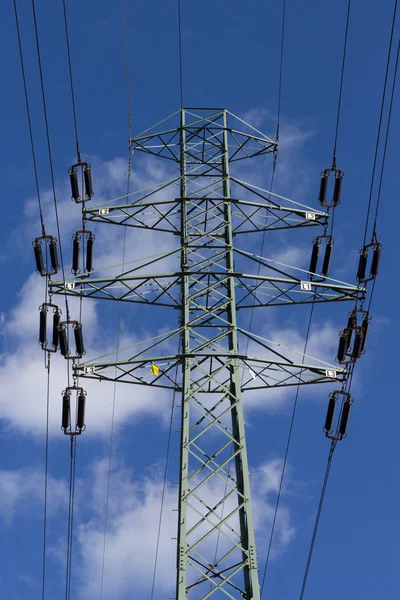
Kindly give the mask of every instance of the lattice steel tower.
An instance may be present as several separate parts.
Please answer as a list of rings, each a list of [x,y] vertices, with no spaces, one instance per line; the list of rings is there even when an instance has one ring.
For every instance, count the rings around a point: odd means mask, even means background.
[[[132,356],[111,361],[91,360],[74,365],[75,373],[82,377],[172,389],[181,396],[181,427],[176,600],[214,596],[258,600],[260,596],[243,409],[243,396],[260,393],[265,389],[345,380],[346,370],[303,355],[245,329],[250,314],[245,308],[354,300],[363,296],[364,289],[327,278],[327,266],[321,275],[287,266],[259,256],[240,246],[244,234],[280,229],[319,227],[326,233],[328,212],[307,207],[263,190],[234,176],[234,164],[245,159],[277,152],[276,143],[224,109],[182,109],[167,119],[160,131],[148,130],[130,141],[131,149],[167,159],[180,166],[176,176],[153,189],[130,195],[124,204],[113,202],[84,210],[85,220],[171,233],[176,247],[125,270],[121,275],[103,278],[85,273],[65,282],[51,282],[51,292],[164,307],[179,311],[179,326],[138,344]],[[177,269],[164,269],[163,263],[175,260]]]

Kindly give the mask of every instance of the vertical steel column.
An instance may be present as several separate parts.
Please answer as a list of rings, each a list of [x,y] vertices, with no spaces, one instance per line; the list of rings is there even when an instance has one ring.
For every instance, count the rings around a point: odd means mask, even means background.
[[[197,131],[194,139],[193,130],[185,122],[185,110],[181,110],[180,140],[181,206],[181,268],[182,384],[180,476],[178,509],[177,600],[186,600],[188,596],[205,599],[211,596],[259,600],[259,585],[252,515],[239,366],[234,277],[230,276],[234,271],[229,171],[229,155],[226,111],[220,111],[218,127],[211,131],[213,123],[203,122],[204,134]],[[204,350],[215,351],[219,344],[225,344],[227,353],[226,363],[216,369],[204,357]],[[211,176],[223,192],[209,199],[209,191],[206,186],[202,195],[198,191],[199,181]],[[221,536],[226,545],[221,557],[217,557],[214,548],[203,549],[204,540],[211,539]],[[229,482],[229,493],[221,491],[209,503],[210,483],[213,495],[220,480]],[[222,415],[230,418],[231,426],[222,431],[218,407],[225,405]],[[205,281],[196,268],[197,262],[214,274]],[[236,499],[236,508],[229,508],[229,514],[223,515],[224,505],[231,496]],[[206,342],[190,344],[190,336],[205,336],[204,327],[208,333]],[[226,469],[234,461],[236,475],[229,475]],[[196,501],[205,509],[203,516],[195,505]],[[230,457],[222,458],[230,445],[232,449]],[[232,514],[238,521],[232,529]],[[221,431],[225,442],[218,442]],[[217,402],[212,401],[213,395],[218,394]],[[208,375],[203,374],[208,363]]]
[[[189,284],[187,272],[188,266],[187,212],[186,189],[186,162],[185,149],[186,145],[185,122],[185,111],[181,108],[180,123],[180,162],[181,236],[181,298],[182,356],[182,385],[181,420],[180,467],[178,513],[177,575],[176,598],[180,600],[186,599],[186,549],[187,515],[185,499],[188,491],[188,465],[189,455],[188,451],[189,429],[189,405],[188,401],[190,390],[190,358],[186,356],[190,351],[189,322]]]
[[[249,474],[243,410],[240,376],[238,359],[234,358],[231,362],[231,381],[230,385],[231,403],[235,405],[231,409],[232,429],[235,442],[234,452],[241,448],[235,459],[237,486],[239,494],[238,502],[242,496],[245,500],[239,512],[240,528],[242,539],[242,543],[247,553],[243,552],[243,561],[247,564],[244,568],[245,588],[247,593],[247,597],[256,600],[260,598],[257,560],[252,512]],[[231,205],[230,200],[229,155],[227,127],[227,114],[224,110],[224,145],[223,176],[224,198],[226,224],[225,233],[227,272],[234,273]],[[235,356],[239,354],[238,348],[235,291],[235,277],[229,277],[228,282],[229,303],[228,308],[228,318],[230,330],[229,341],[229,352]]]

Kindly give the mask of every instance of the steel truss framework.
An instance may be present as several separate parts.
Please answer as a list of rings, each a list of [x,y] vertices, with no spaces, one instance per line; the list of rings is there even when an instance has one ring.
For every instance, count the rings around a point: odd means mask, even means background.
[[[89,221],[167,232],[176,237],[176,248],[166,253],[138,261],[121,275],[113,277],[79,276],[66,282],[51,282],[51,292],[111,300],[173,308],[179,311],[180,327],[136,345],[125,360],[91,360],[74,367],[81,377],[174,389],[182,395],[176,599],[183,600],[188,597],[205,599],[211,596],[260,600],[260,595],[251,500],[242,395],[271,388],[342,381],[347,371],[295,352],[238,326],[236,313],[243,308],[353,300],[364,297],[364,289],[327,278],[309,281],[307,272],[249,253],[233,244],[242,234],[267,230],[322,226],[327,222],[327,214],[260,189],[230,175],[230,165],[243,159],[275,152],[276,143],[223,109],[183,109],[170,118],[181,122],[158,133],[150,130],[130,141],[132,150],[161,157],[179,164],[179,176],[152,188],[131,194],[126,204],[115,202],[84,210]],[[176,272],[163,271],[163,261],[176,259]],[[239,123],[238,128],[229,127],[228,119]],[[181,367],[181,378],[175,376],[177,366]]]

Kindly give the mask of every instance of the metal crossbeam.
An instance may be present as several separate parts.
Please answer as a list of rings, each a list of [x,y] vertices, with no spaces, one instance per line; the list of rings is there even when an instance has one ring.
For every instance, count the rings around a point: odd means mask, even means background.
[[[218,393],[226,391],[226,387],[230,377],[228,366],[235,360],[239,371],[244,376],[241,385],[241,392],[261,389],[336,382],[342,382],[346,371],[335,366],[326,364],[324,368],[317,364],[307,364],[285,360],[257,359],[249,356],[237,355],[233,357],[227,354],[203,354],[192,352],[189,356],[192,362],[192,369],[197,371],[197,378],[193,385],[197,393]],[[184,358],[184,354],[170,355],[159,355],[155,354],[151,357],[117,361],[91,361],[76,366],[76,372],[79,376],[102,381],[109,381],[134,384],[173,389],[182,392],[182,386],[174,380],[174,369]],[[152,364],[159,368],[159,373],[156,377],[151,371]]]
[[[237,272],[223,273],[205,269],[211,261],[208,257],[201,260],[201,255],[197,254],[197,264],[203,262],[203,270],[178,271],[174,274],[164,273],[147,275],[141,274],[126,274],[112,278],[88,278],[84,276],[68,279],[65,283],[61,281],[50,282],[51,293],[90,297],[98,299],[119,301],[167,307],[179,308],[180,302],[179,295],[182,277],[186,275],[191,279],[191,287],[197,291],[193,296],[193,312],[199,308],[195,300],[205,296],[216,298],[225,288],[227,279],[234,279],[236,283],[236,309],[271,306],[285,306],[301,304],[347,301],[353,301],[364,298],[365,289],[343,283],[331,283],[328,277],[320,281],[307,281],[306,276],[310,272],[304,272],[304,279],[294,277],[288,274],[284,277],[249,274]]]
[[[327,221],[327,214],[288,201],[280,203],[273,203],[265,190],[264,195],[257,193],[249,187],[245,186],[249,192],[249,197],[255,196],[254,200],[237,198],[231,198],[232,210],[232,231],[234,236],[241,234],[265,231],[324,226]],[[179,235],[179,224],[178,217],[180,213],[182,203],[192,200],[188,198],[175,198],[167,200],[157,200],[157,195],[164,188],[157,188],[150,197],[140,198],[131,203],[119,204],[109,204],[97,207],[84,208],[84,213],[88,221],[166,232]],[[198,200],[206,205],[212,202],[219,203],[222,198],[211,195],[217,191],[214,186],[211,190],[209,184],[206,189],[200,189],[196,192],[205,194]],[[260,196],[264,201],[259,200]]]

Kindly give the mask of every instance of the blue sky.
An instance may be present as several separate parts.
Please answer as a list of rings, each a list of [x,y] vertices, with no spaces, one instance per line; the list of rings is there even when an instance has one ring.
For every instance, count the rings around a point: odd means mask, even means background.
[[[3,89],[0,98],[3,140],[2,167],[3,197],[0,262],[2,268],[0,394],[0,529],[0,589],[4,597],[29,600],[40,596],[41,576],[45,377],[42,354],[36,340],[43,281],[33,273],[32,239],[40,233],[12,4],[11,0],[0,5],[0,41],[3,58]],[[395,145],[400,129],[398,101],[393,112],[378,232],[385,249],[372,307],[373,318],[367,351],[357,366],[349,434],[336,451],[305,598],[332,600],[339,590],[344,598],[392,598],[399,585],[394,561],[400,550],[398,507],[400,490],[396,475],[398,406],[394,379],[399,331],[395,300],[398,286],[393,275],[397,251],[397,169]],[[224,106],[272,136],[276,121],[281,3],[251,2],[204,2],[183,2],[184,103],[189,106]],[[334,11],[327,2],[288,0],[282,96],[282,150],[279,157],[276,191],[315,208],[320,170],[330,167],[347,1],[336,2]],[[118,389],[108,551],[105,572],[105,600],[132,598],[132,589],[149,596],[161,477],[166,446],[169,396],[151,395],[126,387]],[[81,150],[92,163],[97,202],[117,196],[125,187],[127,144],[126,92],[122,19],[120,1],[69,0],[68,9]],[[365,219],[393,2],[379,3],[353,0],[337,162],[345,174],[343,200],[337,214],[332,276],[353,283]],[[268,574],[268,598],[298,598],[329,445],[322,432],[329,389],[319,386],[316,391],[301,390],[274,555]],[[176,2],[156,0],[145,3],[127,2],[133,129],[137,133],[179,109]],[[99,598],[99,555],[104,524],[104,497],[113,388],[90,386],[86,433],[79,442],[77,465],[77,496],[71,597],[86,600]],[[74,140],[61,1],[39,0],[37,7],[55,172],[66,256],[69,261],[71,236],[79,221],[79,209],[69,201],[67,172],[74,159]],[[280,463],[285,447],[293,394],[254,402],[246,411],[250,464],[255,492],[260,563],[264,558]],[[49,465],[50,479],[47,598],[61,598],[64,591],[68,488],[69,441],[59,431],[61,392],[65,385],[65,366],[59,357],[52,376]],[[41,187],[49,231],[54,227],[30,2],[19,0],[19,6]],[[83,316],[88,346],[99,354],[115,347],[116,308],[86,301]],[[344,325],[350,305],[317,306],[312,348],[334,361],[338,333]],[[169,581],[177,460],[171,459],[155,598],[172,596]],[[280,339],[296,347],[304,336],[308,309],[265,309],[259,319]],[[267,234],[265,256],[287,256],[306,266],[314,232],[305,230],[294,236]],[[152,328],[135,308],[123,307],[123,342],[144,336]],[[134,187],[169,175],[162,163],[134,163]],[[101,224],[95,229],[98,252],[103,256],[120,252],[120,238]],[[265,162],[246,174],[267,185],[270,166]],[[131,237],[132,258],[142,242],[150,247],[154,240]],[[174,434],[172,455],[177,454],[178,434]]]

